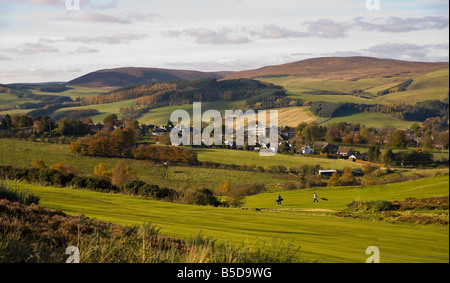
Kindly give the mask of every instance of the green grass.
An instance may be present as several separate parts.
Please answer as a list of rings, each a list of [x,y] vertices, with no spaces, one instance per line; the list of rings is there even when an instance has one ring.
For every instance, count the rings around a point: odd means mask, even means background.
[[[284,86],[291,97],[312,101],[343,102],[363,103],[370,104],[403,103],[405,102],[414,104],[419,101],[438,99],[443,100],[447,95],[449,91],[449,69],[447,68],[424,75],[412,78],[413,82],[405,92],[393,93],[371,99],[367,99],[349,95],[319,95],[309,94],[309,92],[316,91],[328,91],[345,93],[349,93],[354,90],[363,90],[374,95],[379,91],[387,89],[409,79],[406,74],[401,77],[383,78],[372,78],[355,81],[330,80],[324,79],[302,78],[293,76],[268,78],[260,79],[262,81]]]
[[[420,122],[408,121],[401,120],[393,117],[389,115],[381,113],[370,113],[366,112],[362,113],[356,112],[350,112],[345,116],[337,117],[330,119],[323,123],[324,125],[328,125],[336,123],[344,122],[364,125],[368,127],[382,128],[393,127],[397,129],[409,129],[412,124],[416,123],[421,124]]]
[[[363,202],[373,200],[386,200],[388,201],[403,200],[409,197],[420,198],[439,196],[445,196],[449,194],[448,183],[449,185],[449,175],[427,178],[401,183],[397,183],[385,185],[380,185],[362,188],[363,187],[334,187],[314,188],[295,191],[287,191],[282,193],[284,201],[283,208],[288,209],[317,209],[340,210],[345,209],[347,204],[357,199]],[[267,193],[248,197],[244,207],[253,208],[272,208],[276,207],[275,201],[277,193]],[[328,198],[328,202],[313,203],[313,195],[314,191],[319,197]]]
[[[183,166],[171,166],[168,177],[164,178],[165,168],[161,165],[146,161],[130,159],[126,159],[126,163],[134,170],[139,178],[147,183],[174,188],[202,187],[216,189],[220,183],[228,181],[232,184],[247,183],[265,183],[273,187],[279,184],[293,181],[292,176],[254,172]],[[42,159],[46,165],[50,166],[59,162],[74,167],[82,174],[92,174],[96,165],[103,162],[109,169],[113,168],[120,159],[114,158],[76,156],[69,153],[68,145],[0,139],[0,164],[29,167],[34,159]],[[281,155],[269,159],[260,157],[258,153],[229,150],[213,150],[199,149],[199,161],[208,161],[241,165],[249,165],[266,166],[270,164],[278,164],[295,165],[307,163],[312,164],[319,162],[325,166],[334,166],[334,162],[329,160]],[[336,164],[343,167],[347,162],[342,161]],[[353,164],[348,162],[349,166]]]
[[[50,94],[51,95],[68,96],[72,98],[74,100],[78,98],[84,98],[101,94],[105,93],[106,91],[91,88],[76,86],[72,86],[68,85],[66,91],[60,92],[44,92],[36,90],[32,90],[32,94],[33,93],[40,95],[46,95]]]
[[[18,105],[29,102],[33,102],[33,100],[29,99],[22,99],[10,94],[6,93],[0,93],[0,106],[17,105]]]
[[[67,189],[59,189],[21,183],[19,185],[30,189],[32,193],[40,196],[42,205],[74,215],[83,214],[89,217],[124,225],[138,225],[149,222],[161,227],[161,232],[166,235],[185,238],[201,233],[206,236],[210,236],[221,241],[228,241],[238,244],[245,242],[252,244],[270,243],[275,239],[286,241],[301,249],[302,257],[308,260],[317,260],[321,262],[345,262],[364,263],[367,258],[365,251],[370,246],[377,246],[380,250],[382,263],[437,262],[448,263],[449,233],[448,227],[434,225],[424,226],[368,221],[346,218],[340,218],[327,214],[285,209],[281,210],[264,210],[260,211],[225,208],[202,207],[169,203],[149,200],[128,196]],[[440,177],[435,179],[411,182],[400,184],[366,188],[367,192],[363,195],[368,199],[391,199],[401,197],[417,197],[429,195],[440,195],[446,192],[442,184],[448,184],[448,178]],[[339,206],[332,204],[336,208],[341,207],[348,199],[352,200],[361,193],[361,189],[357,188],[336,189],[330,195],[331,203],[338,202]],[[252,198],[260,197],[267,200],[267,205],[275,203],[272,195],[263,195]],[[304,208],[300,200],[295,208]],[[294,191],[290,194],[303,194],[304,191]],[[284,194],[288,204],[290,195]]]
[[[318,164],[325,169],[342,169],[346,167],[357,168],[361,168],[362,165],[343,160],[337,160],[331,159],[289,155],[283,154],[279,154],[269,157],[261,157],[258,152],[236,150],[216,149],[198,149],[197,152],[199,161],[207,161],[239,165],[252,165],[261,166],[266,168],[270,165],[283,165],[289,168],[294,166],[307,164],[308,165],[314,165]]]

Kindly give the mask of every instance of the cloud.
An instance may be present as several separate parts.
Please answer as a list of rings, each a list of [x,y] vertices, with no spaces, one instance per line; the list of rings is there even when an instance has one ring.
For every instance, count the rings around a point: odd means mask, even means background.
[[[3,70],[0,71],[0,77],[9,81],[22,82],[37,82],[41,80],[55,80],[55,78],[60,78],[65,77],[70,78],[80,73],[82,69],[76,68],[68,68],[46,69],[37,69],[31,68],[29,69]]]
[[[368,21],[363,18],[355,18],[350,25],[363,31],[373,31],[395,33],[415,31],[422,30],[432,30],[430,29],[441,30],[449,27],[449,19],[445,17],[426,16],[421,18],[408,18],[390,17],[382,19],[377,19],[370,21]]]
[[[68,11],[65,15],[65,16],[58,19],[63,20],[71,21],[90,22],[113,23],[124,24],[130,24],[130,20],[119,17],[112,15],[108,15],[93,11],[85,10],[80,10],[78,11]]]
[[[39,53],[57,53],[60,51],[59,50],[53,47],[47,46],[41,43],[24,43],[19,46],[15,48],[5,49],[2,50],[5,51],[19,54],[24,55],[33,55]]]
[[[79,0],[80,2],[80,8],[83,9],[87,8],[96,9],[100,9],[102,10],[116,8],[117,6],[117,2],[116,0],[112,0],[108,2],[103,4],[99,4],[94,1],[90,0]],[[41,5],[60,7],[65,7],[66,0],[17,0],[14,2],[19,2],[23,3]]]
[[[170,31],[166,34],[171,37],[187,36],[196,38],[196,43],[201,44],[223,45],[226,44],[242,44],[249,43],[250,39],[244,36],[236,34],[232,34],[233,32],[231,29],[223,28],[218,31],[215,31],[203,28],[197,29],[188,29],[181,31]]]
[[[84,46],[81,46],[77,48],[76,52],[79,53],[85,54],[92,53],[96,53],[101,52],[97,49],[95,49]]]
[[[345,23],[339,23],[334,21],[330,19],[320,19],[313,22],[307,22],[306,25],[308,26],[307,30],[310,35],[314,35],[323,38],[338,38],[347,36],[346,31],[347,33],[349,26]]]
[[[396,43],[386,42],[386,43],[375,45],[362,51],[369,56],[381,58],[385,58],[405,60],[420,61],[448,61],[449,57],[448,56],[448,44],[426,44],[422,45],[407,43]],[[447,55],[440,55],[446,53]]]
[[[144,34],[116,34],[118,35],[104,36],[86,36],[70,37],[66,37],[64,41],[69,42],[76,42],[86,44],[98,43],[111,44],[117,44],[124,43],[136,40],[140,40],[145,38],[148,36]]]
[[[2,55],[0,55],[0,61],[9,61],[14,59],[7,57],[6,57]]]
[[[425,30],[439,30],[448,28],[448,18],[440,17],[427,16],[419,18],[408,18],[392,17],[372,19],[371,20],[360,17],[347,21],[338,22],[328,18],[324,18],[313,21],[304,22],[296,28],[289,28],[283,27],[273,24],[264,25],[263,27],[250,29],[245,27],[238,29],[223,28],[217,31],[204,28],[194,29],[187,29],[179,31],[169,31],[167,35],[173,37],[187,36],[194,37],[197,44],[213,44],[217,45],[226,44],[237,44],[248,43],[256,39],[275,39],[298,38],[318,38],[333,39],[350,37],[349,33],[353,31],[390,33],[396,33]]]
[[[294,37],[305,37],[309,36],[309,34],[305,32],[297,31],[285,28],[283,28],[273,24],[271,24],[263,27],[262,29],[249,31],[249,33],[253,36],[255,36],[266,39],[276,39]]]

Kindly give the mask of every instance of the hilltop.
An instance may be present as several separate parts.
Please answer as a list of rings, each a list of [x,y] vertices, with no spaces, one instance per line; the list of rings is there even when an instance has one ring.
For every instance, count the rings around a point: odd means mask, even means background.
[[[438,63],[418,62],[412,62],[388,59],[384,59],[368,57],[321,57],[285,64],[265,67],[253,70],[249,70],[238,72],[229,75],[224,79],[249,78],[253,78],[269,76],[290,76],[338,80],[354,81],[368,78],[406,76],[418,76],[449,67],[449,62]]]
[[[123,68],[109,69],[99,70],[82,76],[68,82],[67,85],[85,87],[108,90],[111,90],[132,85],[157,82],[173,81],[177,80],[188,81],[209,78],[221,79],[232,73],[229,72],[205,72],[185,70],[177,70],[154,68],[145,68],[125,67]]]

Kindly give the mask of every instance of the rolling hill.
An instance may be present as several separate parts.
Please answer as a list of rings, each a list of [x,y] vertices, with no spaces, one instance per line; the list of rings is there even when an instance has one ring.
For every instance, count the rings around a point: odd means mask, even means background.
[[[254,70],[247,70],[230,74],[224,79],[251,78],[269,76],[290,76],[337,80],[353,81],[370,78],[383,77],[398,77],[423,75],[435,71],[449,67],[449,62],[440,63],[414,62],[366,57],[328,57],[324,58],[314,58],[291,63],[273,66],[269,66]]]
[[[107,69],[95,71],[82,76],[68,82],[67,85],[110,90],[138,84],[157,82],[162,82],[176,80],[187,80],[187,81],[213,77],[219,79],[231,74],[231,72],[206,72],[183,70],[176,70],[153,68],[143,68],[125,67],[127,68]]]

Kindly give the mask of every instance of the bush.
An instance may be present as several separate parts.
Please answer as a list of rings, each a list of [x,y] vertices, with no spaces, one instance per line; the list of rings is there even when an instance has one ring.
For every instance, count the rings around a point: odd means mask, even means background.
[[[66,187],[75,176],[71,173],[70,173],[57,172],[51,176],[51,181],[52,185],[62,188],[62,187]]]
[[[386,211],[395,210],[398,208],[396,206],[392,204],[393,203],[388,201],[382,200],[378,200],[376,201],[371,201],[366,203],[368,209],[370,209],[378,212],[382,211]]]

